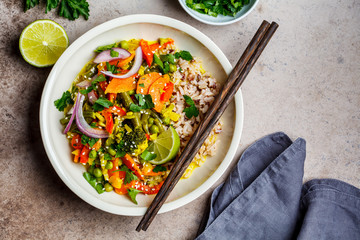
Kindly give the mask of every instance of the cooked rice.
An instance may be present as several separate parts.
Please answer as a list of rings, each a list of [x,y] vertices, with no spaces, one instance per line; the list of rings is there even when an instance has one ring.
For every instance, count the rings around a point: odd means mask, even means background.
[[[183,150],[189,140],[212,103],[218,93],[220,87],[216,80],[203,70],[201,65],[201,61],[196,58],[189,62],[180,58],[179,60],[178,67],[179,71],[175,72],[173,76],[174,86],[173,97],[170,101],[175,104],[174,111],[180,115],[179,120],[173,124],[180,138],[181,144],[180,152]],[[221,121],[219,121],[211,132],[209,136],[201,147],[197,154],[183,176],[183,178],[188,178],[196,167],[201,166],[205,161],[207,156],[213,156],[216,150],[217,134],[221,133],[222,127]],[[183,111],[186,106],[187,108],[183,95],[187,95],[191,97],[199,111],[199,116],[188,119]]]

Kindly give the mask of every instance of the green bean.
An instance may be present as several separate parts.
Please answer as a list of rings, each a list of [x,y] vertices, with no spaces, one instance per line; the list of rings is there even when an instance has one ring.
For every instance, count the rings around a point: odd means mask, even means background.
[[[129,109],[131,104],[134,104],[133,100],[131,98],[129,93],[127,92],[123,92],[119,94],[122,100],[122,102],[126,108],[128,111]],[[134,128],[141,127],[141,123],[140,119],[141,113],[139,112],[134,112],[134,115],[135,117],[131,119],[131,120],[133,124]]]
[[[162,123],[162,120],[161,119],[156,113],[149,109],[145,110],[150,114],[150,116],[154,118],[154,124],[159,128],[159,132],[161,132],[165,131],[165,129]]]
[[[110,146],[107,150],[110,155],[115,156],[116,155],[116,151]]]
[[[161,122],[157,119],[154,120],[154,125],[151,126],[157,126],[159,130],[160,133],[164,131],[165,131],[164,127]]]
[[[67,114],[67,116],[61,119],[60,118],[60,123],[65,126],[67,125],[70,119],[70,115],[68,116]]]
[[[145,133],[149,134],[149,130],[148,123],[149,114],[146,112],[144,112],[141,117],[141,122],[143,129]]]
[[[89,79],[93,77],[96,73],[97,72],[97,68],[96,64],[94,65],[89,65],[91,66],[90,69],[88,65],[86,71],[88,72],[86,72],[83,74],[84,78],[88,78]]]
[[[99,99],[101,97],[106,98],[106,96],[104,92],[101,88],[102,87],[98,87],[96,88],[97,90],[99,95]]]

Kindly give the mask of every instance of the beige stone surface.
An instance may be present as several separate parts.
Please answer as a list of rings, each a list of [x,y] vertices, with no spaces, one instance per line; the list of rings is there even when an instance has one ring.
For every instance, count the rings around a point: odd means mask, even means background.
[[[195,235],[211,190],[196,200],[179,209],[157,216],[147,232],[136,233],[135,229],[141,217],[116,216],[97,209],[87,204],[70,191],[55,173],[45,153],[40,136],[38,116],[41,92],[51,68],[38,69],[31,66],[22,59],[18,49],[18,39],[23,28],[36,19],[50,18],[61,24],[66,29],[71,43],[88,30],[110,19],[136,13],[150,13],[168,16],[186,22],[209,36],[222,50],[230,61],[234,65],[263,19],[277,22],[280,27],[242,87],[245,117],[243,133],[237,156],[248,146],[261,137],[276,131],[284,131],[293,139],[304,137],[307,142],[307,156],[305,166],[305,181],[314,178],[337,178],[360,188],[360,2],[356,0],[333,0],[305,1],[276,0],[260,1],[255,10],[242,21],[230,25],[218,27],[203,24],[190,17],[175,0],[89,0],[91,15],[88,21],[82,20],[71,21],[58,17],[55,11],[44,14],[44,4],[24,13],[24,1],[2,0],[0,4],[0,71],[1,75],[0,94],[0,131],[1,135],[0,154],[0,239],[192,239]],[[217,185],[228,175],[228,170]]]

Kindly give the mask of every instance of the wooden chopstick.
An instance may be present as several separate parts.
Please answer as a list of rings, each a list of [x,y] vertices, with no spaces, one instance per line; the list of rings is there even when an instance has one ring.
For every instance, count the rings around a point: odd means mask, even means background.
[[[278,26],[274,21],[271,25],[268,22],[264,21],[263,22],[254,36],[236,65],[230,74],[226,82],[213,103],[210,109],[206,114],[203,121],[201,122],[184,150],[176,161],[170,173],[140,222],[136,229],[138,231],[147,229],[172,190],[180,179],[200,148],[203,142],[204,142],[234,96],[258,58],[276,30]]]

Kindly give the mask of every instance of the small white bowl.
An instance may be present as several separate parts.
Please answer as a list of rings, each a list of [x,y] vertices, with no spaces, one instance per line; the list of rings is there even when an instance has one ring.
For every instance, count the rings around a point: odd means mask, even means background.
[[[133,216],[143,215],[153,199],[153,195],[137,195],[138,205],[133,204],[127,196],[119,195],[114,192],[99,195],[86,181],[82,175],[85,170],[83,166],[72,162],[70,145],[62,132],[63,128],[59,122],[64,113],[57,111],[53,102],[63,94],[70,86],[72,82],[86,63],[93,58],[95,54],[93,50],[97,47],[125,39],[140,38],[155,40],[160,37],[170,37],[174,39],[177,47],[182,50],[187,50],[202,59],[204,68],[212,74],[222,84],[232,69],[230,62],[217,46],[206,36],[194,28],[180,21],[166,17],[154,15],[130,15],[121,17],[102,24],[90,30],[71,44],[57,61],[49,75],[43,91],[40,108],[40,126],[43,143],[50,161],[57,173],[65,184],[76,194],[85,201],[97,208],[115,214]],[[187,179],[182,180],[178,183],[161,209],[160,213],[172,210],[182,206],[197,198],[207,190],[219,179],[231,162],[235,154],[240,141],[243,123],[243,103],[240,89],[235,96],[234,101],[229,106],[222,117],[223,123],[223,131],[219,136],[218,150],[215,156],[211,157]]]
[[[237,13],[235,17],[219,15],[217,17],[213,17],[205,14],[202,14],[186,6],[186,0],[179,0],[179,3],[188,14],[197,20],[206,24],[213,25],[226,25],[239,21],[249,14],[256,6],[259,0],[250,0],[250,3],[242,8],[242,10]]]

